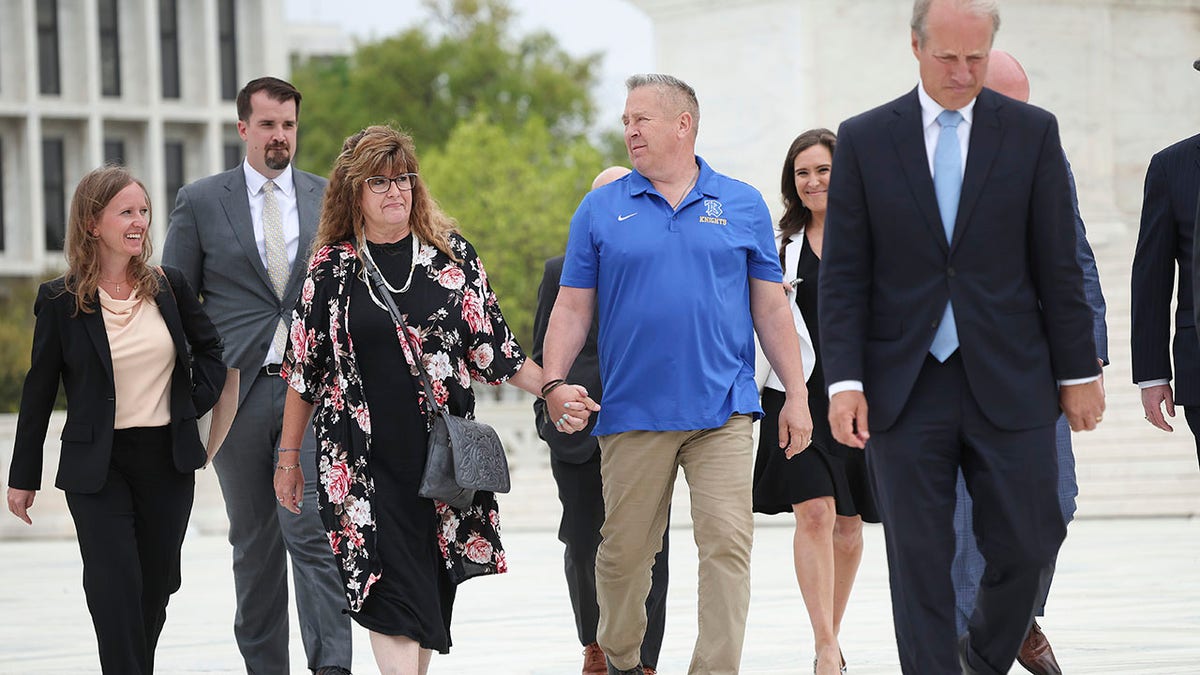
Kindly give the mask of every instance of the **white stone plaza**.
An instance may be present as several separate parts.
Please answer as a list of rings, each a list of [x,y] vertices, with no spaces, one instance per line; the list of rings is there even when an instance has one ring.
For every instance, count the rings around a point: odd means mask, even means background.
[[[1066,673],[1176,674],[1200,671],[1200,520],[1180,518],[1079,519],[1069,529],[1043,626]],[[581,659],[562,572],[562,546],[555,538],[557,507],[551,491],[533,481],[553,482],[548,471],[539,476],[531,472],[515,477],[513,494],[501,500],[511,572],[501,576],[467,581],[458,591],[450,656],[435,656],[430,672],[550,675],[577,673]],[[0,606],[4,627],[0,647],[0,673],[99,673],[95,640],[80,586],[81,566],[74,540],[0,542]],[[232,632],[234,605],[229,547],[221,536],[194,535],[184,545],[183,587],[173,598],[157,654],[156,673],[241,673],[243,669]],[[752,571],[752,597],[742,670],[743,674],[803,674],[811,668],[811,630],[792,571],[790,518],[782,516],[758,519]],[[864,561],[844,622],[841,639],[853,675],[881,675],[899,672],[892,627],[882,528],[867,526]],[[696,565],[681,477],[674,514],[668,620],[659,673],[685,673],[695,637]],[[377,673],[364,630],[355,629],[355,674]],[[293,613],[292,672],[306,672]],[[505,503],[525,502],[507,513]]]

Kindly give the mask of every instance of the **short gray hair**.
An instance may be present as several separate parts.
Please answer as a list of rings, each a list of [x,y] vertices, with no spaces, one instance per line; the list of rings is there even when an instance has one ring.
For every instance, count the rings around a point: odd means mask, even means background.
[[[698,130],[699,114],[698,100],[694,89],[682,80],[671,75],[655,73],[630,75],[626,81],[627,92],[632,92],[636,89],[644,87],[654,87],[676,104],[680,112],[689,112],[693,119],[693,128]]]
[[[996,0],[951,0],[961,8],[971,13],[991,19],[993,26],[992,32],[993,38],[1000,28],[1000,17],[998,5]],[[923,45],[927,38],[927,28],[926,23],[928,14],[934,0],[915,0],[910,27],[917,37],[919,45]]]

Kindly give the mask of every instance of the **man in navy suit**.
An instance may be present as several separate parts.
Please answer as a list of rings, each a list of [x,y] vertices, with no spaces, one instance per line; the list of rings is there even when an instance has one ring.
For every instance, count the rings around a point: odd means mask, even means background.
[[[902,669],[906,674],[1007,673],[1033,619],[1034,602],[1066,532],[1058,503],[1054,423],[1062,411],[1073,430],[1092,430],[1101,420],[1104,406],[1090,312],[1083,293],[1066,168],[1054,116],[982,88],[999,14],[992,0],[916,0],[912,20],[912,49],[920,65],[920,82],[913,92],[842,123],[831,182],[821,284],[820,331],[833,336],[824,354],[833,434],[842,443],[864,448],[885,528],[895,628]],[[987,564],[967,633],[956,643],[954,593],[950,572],[954,551],[955,480],[960,467],[973,500],[977,540]]]
[[[1132,300],[1131,304],[1132,376],[1140,388],[1145,417],[1149,424],[1169,432],[1174,430],[1164,416],[1174,417],[1176,404],[1183,406],[1185,419],[1197,441],[1200,456],[1200,343],[1197,336],[1194,296],[1195,270],[1193,266],[1197,212],[1197,193],[1200,188],[1200,134],[1171,145],[1153,156],[1146,173],[1140,229],[1131,272]],[[1171,337],[1171,311],[1172,291],[1176,284],[1176,269],[1179,275],[1175,317],[1175,335]],[[1174,374],[1174,391],[1170,381]]]
[[[967,623],[974,609],[976,595],[986,564],[976,544],[971,516],[972,502],[960,473],[956,487],[957,501],[955,513],[956,551],[952,570],[956,599],[956,629],[960,635],[966,631]],[[1068,161],[1067,166],[1077,241],[1075,254],[1083,271],[1084,292],[1093,314],[1093,331],[1098,357],[1102,365],[1108,362],[1106,319],[1106,305],[1102,292],[1094,254],[1086,238],[1085,226],[1080,215],[1074,181]],[[1059,471],[1058,498],[1064,521],[1068,523],[1073,519],[1078,491],[1070,430],[1065,417],[1060,416],[1056,424],[1056,445]],[[1028,101],[1030,90],[1028,77],[1018,61],[1003,50],[992,49],[985,86],[999,93],[1022,102]],[[1017,661],[1027,670],[1036,675],[1062,675],[1049,642],[1035,618],[1017,655]],[[1049,590],[1048,583],[1039,593],[1034,616],[1043,616]]]

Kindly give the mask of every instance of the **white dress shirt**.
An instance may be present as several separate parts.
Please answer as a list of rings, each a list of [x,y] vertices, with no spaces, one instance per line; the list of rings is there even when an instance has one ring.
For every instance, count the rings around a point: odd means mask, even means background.
[[[284,237],[288,259],[289,269],[294,265],[298,250],[300,234],[298,202],[291,164],[278,176],[273,179],[269,179],[261,174],[244,159],[243,164],[256,247],[263,265],[267,266],[265,234],[262,220],[264,204],[263,187],[268,180],[273,180],[276,186],[275,197],[281,213]],[[268,349],[264,365],[281,363],[284,355],[276,352],[273,343]]]

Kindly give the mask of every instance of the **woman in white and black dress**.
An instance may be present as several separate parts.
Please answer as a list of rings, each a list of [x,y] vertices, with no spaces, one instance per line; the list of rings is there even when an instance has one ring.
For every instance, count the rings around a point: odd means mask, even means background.
[[[828,422],[828,397],[820,360],[821,342],[817,324],[818,278],[829,182],[836,136],[828,129],[813,129],[798,135],[789,148],[782,171],[781,188],[785,212],[779,223],[780,256],[783,267],[785,288],[794,302],[793,311],[802,344],[811,347],[815,356],[808,380],[808,399],[814,426],[812,446],[788,459],[776,440],[777,418],[785,399],[783,386],[773,372],[769,375],[762,394],[763,417],[754,473],[753,511],[768,514],[789,512],[795,514],[796,528],[793,542],[795,571],[814,632],[815,651],[814,672],[824,675],[846,671],[837,638],[862,553],[862,522],[879,522],[867,477],[863,451],[839,444],[833,439]]]

